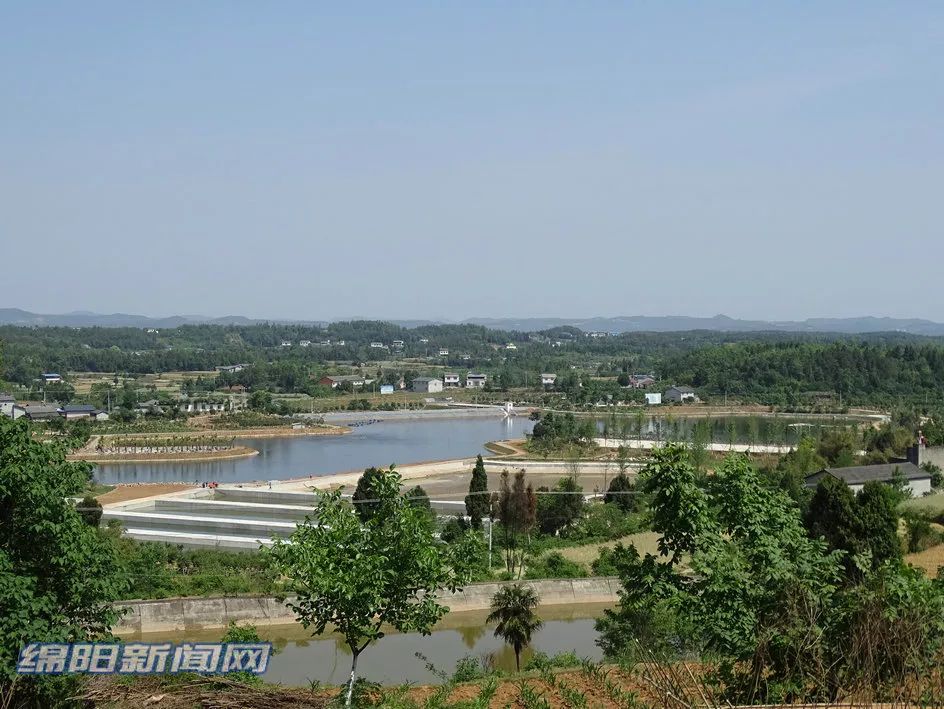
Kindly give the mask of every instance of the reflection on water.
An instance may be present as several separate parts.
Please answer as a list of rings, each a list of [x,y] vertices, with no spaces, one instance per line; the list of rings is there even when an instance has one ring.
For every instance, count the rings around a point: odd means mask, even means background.
[[[784,415],[773,415],[763,416],[675,417],[669,411],[659,416],[649,416],[640,411],[636,416],[619,416],[613,415],[596,417],[596,424],[599,432],[613,438],[640,438],[657,441],[691,441],[694,436],[707,443],[769,444],[794,445],[803,437],[809,435],[817,436],[824,427],[855,425],[848,417],[808,417]]]
[[[524,417],[503,419],[497,417],[384,421],[354,428],[348,435],[257,439],[242,439],[238,442],[260,450],[259,456],[221,461],[174,463],[119,464],[98,467],[95,472],[96,480],[105,484],[142,482],[207,481],[229,482],[274,480],[359,470],[372,466],[402,465],[420,462],[468,457],[487,453],[484,444],[490,441],[523,437],[533,429],[533,422]],[[704,442],[793,444],[806,433],[817,433],[822,426],[846,425],[849,420],[782,416],[761,416],[678,418],[669,413],[658,418],[640,413],[634,416],[605,416],[597,418],[597,427],[611,437],[641,437],[661,441],[689,441],[696,429]]]
[[[371,680],[386,684],[409,682],[427,684],[440,682],[439,671],[451,676],[457,661],[466,656],[487,657],[499,668],[513,670],[515,663],[513,650],[493,636],[494,627],[485,625],[486,611],[449,613],[427,637],[414,633],[399,634],[394,631],[366,650],[359,660],[359,673]],[[271,641],[277,651],[265,676],[266,681],[304,687],[312,680],[338,685],[345,681],[350,671],[350,650],[339,635],[312,637],[298,624],[286,626],[261,626],[259,630],[264,639]],[[533,637],[532,647],[523,653],[523,664],[536,651],[552,654],[573,651],[579,656],[597,660],[603,656],[595,642],[594,620],[609,606],[605,604],[585,604],[578,606],[548,606],[538,610],[545,624]],[[151,635],[122,638],[177,642],[220,639],[222,630]]]

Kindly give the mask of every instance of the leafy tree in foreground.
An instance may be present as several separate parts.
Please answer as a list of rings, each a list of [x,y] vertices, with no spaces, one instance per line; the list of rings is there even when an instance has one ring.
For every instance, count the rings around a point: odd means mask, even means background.
[[[532,636],[543,624],[534,611],[540,601],[537,595],[532,589],[516,584],[502,587],[494,596],[491,603],[491,611],[485,623],[497,623],[494,635],[513,647],[516,661],[516,669],[520,671],[520,653],[530,642]]]
[[[826,476],[818,484],[804,518],[810,536],[815,539],[822,538],[830,550],[845,551],[844,565],[849,579],[861,579],[863,565],[877,569],[887,561],[901,559],[901,550],[898,533],[897,495],[891,487],[877,482],[868,482],[856,496],[844,482],[831,476]]]
[[[455,590],[468,580],[466,561],[477,555],[470,547],[480,541],[468,535],[452,546],[439,543],[434,537],[425,512],[413,506],[400,494],[401,478],[393,469],[374,474],[370,489],[375,506],[371,514],[363,519],[353,507],[341,499],[341,491],[319,494],[314,515],[299,526],[288,541],[278,540],[269,552],[277,570],[290,580],[297,599],[290,604],[303,626],[321,635],[330,623],[345,640],[353,655],[346,702],[350,706],[359,655],[373,642],[385,637],[384,624],[401,631],[428,634],[447,609],[437,601],[442,589]]]
[[[42,696],[45,683],[20,680],[11,685],[20,648],[28,642],[65,642],[103,638],[120,616],[110,605],[121,595],[123,583],[118,576],[112,546],[92,527],[87,524],[68,498],[82,490],[90,478],[90,465],[66,461],[61,447],[34,440],[26,423],[0,417],[0,705],[16,692]],[[39,705],[50,705],[51,701],[36,699]]]
[[[797,507],[784,492],[763,485],[760,476],[744,456],[729,456],[712,477],[700,479],[681,448],[672,445],[658,450],[640,476],[642,489],[652,496],[653,529],[660,534],[659,555],[640,556],[634,547],[617,546],[605,563],[618,572],[623,588],[618,609],[607,613],[597,624],[603,649],[610,656],[656,647],[693,652],[717,664],[713,680],[724,697],[737,702],[779,702],[832,700],[845,691],[860,690],[883,696],[920,688],[916,681],[931,677],[944,643],[944,587],[892,556],[875,568],[863,566],[860,579],[843,578],[845,550],[830,551],[825,541],[809,538]],[[884,492],[874,491],[862,505],[870,513],[858,515],[846,497],[831,507],[852,518],[853,531],[877,509],[884,510]]]
[[[471,519],[472,525],[476,528],[480,528],[483,518],[489,514],[490,503],[488,493],[488,480],[482,456],[478,455],[473,469],[469,487],[469,494],[465,498],[466,512]]]

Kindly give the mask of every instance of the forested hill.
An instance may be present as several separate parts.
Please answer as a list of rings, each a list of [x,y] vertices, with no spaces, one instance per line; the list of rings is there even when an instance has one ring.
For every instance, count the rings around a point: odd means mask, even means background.
[[[841,395],[849,402],[867,402],[894,404],[902,402],[939,404],[944,396],[944,347],[939,341],[896,343],[892,342],[836,341],[832,342],[747,342],[718,346],[711,346],[666,356],[661,371],[664,377],[678,383],[691,385],[708,396],[731,393],[772,404],[791,405],[802,395],[818,391]]]
[[[322,326],[279,324],[239,325],[188,325],[154,331],[138,328],[44,328],[0,327],[0,379],[28,387],[44,372],[114,372],[134,375],[174,371],[212,371],[216,366],[244,363],[254,365],[239,376],[238,383],[284,391],[307,391],[324,371],[365,364],[372,373],[381,367],[407,372],[423,370],[485,371],[496,389],[534,384],[541,372],[555,372],[561,377],[558,388],[572,398],[627,397],[615,384],[620,375],[651,371],[658,377],[657,389],[676,384],[693,385],[704,398],[728,396],[770,404],[787,406],[823,395],[851,404],[936,403],[944,398],[944,340],[892,332],[866,335],[778,333],[741,333],[701,331],[674,333],[628,333],[616,336],[591,337],[568,325],[537,333],[495,330],[475,325],[424,325],[413,329],[382,321],[353,321]]]

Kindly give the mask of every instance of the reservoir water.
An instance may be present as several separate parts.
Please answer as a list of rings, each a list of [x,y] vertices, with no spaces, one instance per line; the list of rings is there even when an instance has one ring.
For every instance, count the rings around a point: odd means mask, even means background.
[[[399,634],[393,631],[365,651],[360,657],[358,669],[360,675],[381,684],[392,685],[408,682],[424,684],[441,683],[440,671],[452,676],[457,661],[467,656],[487,658],[500,669],[514,670],[514,651],[493,635],[494,626],[484,624],[488,611],[449,613],[428,636],[412,633]],[[350,652],[340,635],[313,636],[297,624],[285,626],[260,626],[258,630],[263,639],[272,642],[277,653],[272,659],[263,679],[291,686],[306,686],[312,680],[339,685],[348,679],[351,660]],[[597,636],[593,622],[609,606],[601,604],[581,604],[576,606],[548,606],[537,609],[545,625],[533,636],[531,647],[522,653],[522,667],[536,650],[550,655],[573,651],[579,656],[599,661],[603,655],[595,643]],[[141,638],[150,642],[219,641],[223,630],[181,633],[181,635],[149,634]],[[427,662],[435,666],[435,672],[427,667]]]
[[[103,484],[202,481],[235,482],[286,479],[363,469],[372,466],[402,465],[427,461],[461,458],[487,453],[484,444],[490,441],[522,437],[533,429],[533,422],[526,417],[501,418],[491,417],[380,421],[369,425],[354,427],[349,434],[334,436],[304,436],[287,438],[239,439],[239,443],[259,450],[259,455],[239,459],[203,462],[114,464],[96,467],[95,479]],[[382,414],[371,414],[381,419]]]
[[[95,479],[103,484],[171,482],[238,482],[286,479],[360,470],[372,466],[403,465],[421,462],[468,457],[487,453],[484,444],[490,441],[523,437],[535,424],[526,417],[477,417],[382,420],[383,413],[370,414],[380,418],[379,422],[353,428],[351,433],[344,435],[254,439],[238,439],[239,443],[259,450],[259,456],[221,461],[168,463],[134,463],[99,466],[95,472]],[[644,438],[662,441],[688,441],[700,426],[702,439],[708,442],[769,443],[793,445],[805,434],[816,433],[820,427],[849,425],[851,420],[841,418],[808,418],[788,416],[739,416],[708,418],[677,418],[668,415],[660,417],[596,417],[597,428],[611,437],[640,435]]]

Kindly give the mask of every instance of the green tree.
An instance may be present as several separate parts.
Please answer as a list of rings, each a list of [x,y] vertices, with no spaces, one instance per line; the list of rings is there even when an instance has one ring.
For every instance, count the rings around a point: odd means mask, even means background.
[[[472,524],[475,528],[480,528],[484,517],[488,516],[490,505],[488,490],[488,480],[482,456],[478,455],[473,469],[469,487],[469,493],[465,498],[466,511],[471,520]]]
[[[580,515],[584,505],[583,489],[573,476],[566,476],[559,479],[553,490],[548,491],[539,498],[537,509],[537,522],[542,532],[554,534],[572,524]]]
[[[428,513],[432,513],[430,498],[422,486],[417,485],[406,492],[405,496],[411,506],[415,507]]]
[[[384,627],[389,626],[399,631],[427,634],[447,610],[438,600],[442,589],[456,590],[469,578],[465,560],[471,556],[462,543],[447,545],[436,540],[422,510],[412,506],[400,495],[401,477],[391,468],[376,475],[370,490],[376,499],[376,513],[363,518],[342,500],[340,491],[319,494],[314,515],[298,526],[289,540],[277,540],[269,552],[276,570],[289,579],[297,598],[289,604],[304,627],[314,627],[313,634],[323,634],[329,624],[343,637],[352,654],[352,662],[345,703],[350,706],[359,656],[370,644],[384,637]]]
[[[856,464],[856,452],[858,448],[858,441],[854,432],[847,428],[833,428],[824,432],[820,438],[817,448],[817,453],[830,465],[836,467],[846,467]]]
[[[633,512],[637,510],[638,506],[638,496],[635,492],[635,486],[626,474],[622,472],[612,479],[604,499],[604,503],[613,504],[625,512]]]
[[[539,596],[531,589],[516,584],[503,587],[493,596],[490,615],[486,618],[486,624],[497,623],[494,635],[513,647],[515,654],[517,671],[520,671],[520,657],[522,649],[529,645],[533,634],[541,628],[543,623],[534,612],[539,603]]]
[[[861,546],[869,551],[873,568],[877,568],[888,561],[901,561],[902,553],[898,534],[899,516],[897,509],[898,499],[893,489],[882,483],[873,481],[865,484],[862,489],[856,496],[857,530],[861,542]]]
[[[33,696],[36,704],[47,707],[53,701],[35,698],[42,695],[44,682],[20,679],[14,687],[10,685],[21,646],[28,642],[67,642],[105,638],[120,615],[111,604],[122,595],[124,584],[117,571],[112,544],[85,522],[68,498],[80,492],[89,481],[91,468],[87,464],[66,462],[63,448],[34,440],[26,423],[0,417],[0,681],[3,685],[0,698],[15,696],[14,692]]]
[[[265,412],[271,409],[272,405],[272,395],[269,391],[263,390],[253,390],[249,396],[248,401],[248,405],[250,409],[257,411]]]
[[[76,508],[85,523],[94,528],[98,528],[103,512],[103,508],[96,498],[90,495],[86,495],[78,504]]]
[[[757,473],[744,456],[730,456],[717,469],[714,476],[699,479],[683,447],[671,445],[654,452],[652,461],[641,473],[641,485],[652,497],[653,529],[659,533],[659,557],[648,553],[642,558],[634,547],[617,546],[607,564],[618,570],[623,589],[618,610],[608,611],[598,623],[601,644],[608,655],[617,655],[629,650],[634,638],[645,638],[648,645],[690,648],[702,654],[723,658],[730,674],[725,678],[727,692],[765,690],[770,684],[797,683],[802,670],[796,658],[810,652],[809,639],[824,632],[821,626],[811,628],[811,619],[821,619],[822,599],[831,595],[838,572],[838,558],[824,553],[824,545],[808,538],[795,506],[784,494],[761,484]],[[684,558],[691,572],[682,572],[676,564]]]
[[[537,507],[536,497],[530,484],[526,488],[524,471],[520,470],[515,473],[513,480],[507,470],[502,470],[499,493],[491,516],[501,523],[502,538],[507,572],[512,575],[521,572],[526,549],[522,537],[527,537],[535,523]]]
[[[888,561],[897,561],[901,559],[901,550],[898,535],[897,497],[893,489],[886,485],[874,481],[865,484],[858,494],[854,495],[844,482],[831,476],[825,476],[818,484],[805,515],[805,523],[811,537],[815,539],[822,538],[830,549],[844,551],[846,574],[851,581],[861,579],[866,561],[861,555],[868,555],[868,566],[875,570]]]
[[[361,519],[366,521],[379,507],[375,487],[378,480],[382,479],[384,475],[395,470],[392,464],[388,471],[374,467],[367,468],[358,480],[352,499],[356,510]]]
[[[862,552],[858,532],[859,528],[855,497],[848,486],[842,481],[830,475],[825,475],[818,483],[804,517],[804,522],[810,537],[814,539],[823,539],[830,549],[843,551],[853,555]]]

